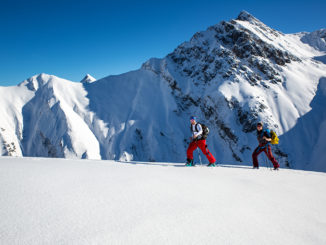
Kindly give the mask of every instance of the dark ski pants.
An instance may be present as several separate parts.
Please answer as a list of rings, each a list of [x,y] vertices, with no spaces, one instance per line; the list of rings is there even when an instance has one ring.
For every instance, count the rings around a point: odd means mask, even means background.
[[[271,150],[271,146],[268,144],[266,147],[262,148],[261,148],[258,146],[254,151],[252,155],[253,165],[253,167],[259,167],[258,160],[258,156],[261,152],[265,152],[265,153],[268,158],[273,164],[274,168],[278,168],[279,167],[279,163],[278,163],[273,155]]]
[[[207,158],[210,164],[211,163],[215,163],[216,161],[215,157],[212,155],[208,149],[206,144],[206,140],[202,139],[204,140],[192,141],[189,145],[189,146],[187,150],[187,158],[193,160],[193,151],[197,149],[197,147],[199,147],[203,153]]]

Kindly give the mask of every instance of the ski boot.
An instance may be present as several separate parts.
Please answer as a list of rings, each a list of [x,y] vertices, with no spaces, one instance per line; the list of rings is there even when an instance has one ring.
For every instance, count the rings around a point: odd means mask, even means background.
[[[278,164],[275,166],[274,164],[274,170],[279,170],[280,165]]]
[[[214,163],[210,163],[206,166],[209,167],[215,167],[216,165],[215,161]]]
[[[186,167],[187,166],[195,166],[194,161],[193,163],[193,159],[187,159]]]

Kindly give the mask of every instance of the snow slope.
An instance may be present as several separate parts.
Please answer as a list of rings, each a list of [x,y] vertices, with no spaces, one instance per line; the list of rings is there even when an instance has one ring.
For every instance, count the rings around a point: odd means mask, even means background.
[[[244,166],[225,166],[213,168],[202,167],[188,168],[180,164],[139,162],[125,163],[109,161],[31,158],[17,158],[1,157],[0,162],[0,243],[13,245],[73,244],[83,245],[94,244],[225,244],[271,245],[276,244],[299,245],[326,244],[326,197],[324,193],[326,185],[326,174],[322,173],[282,169],[275,172],[265,168],[254,170]]]
[[[140,69],[116,76],[109,76],[95,81],[90,76],[86,76],[82,83],[75,83],[51,75],[41,74],[28,79],[16,87],[0,88],[0,145],[0,155],[6,155],[125,160],[172,162],[184,162],[189,134],[189,115],[195,115],[211,129],[208,143],[210,150],[217,157],[218,162],[244,165],[251,165],[251,154],[257,143],[255,136],[255,124],[262,120],[268,128],[275,130],[280,137],[280,145],[274,147],[274,152],[282,167],[322,171],[326,171],[325,112],[326,101],[324,92],[326,73],[326,66],[323,62],[323,58],[326,54],[325,45],[325,30],[308,33],[284,34],[267,26],[244,10],[236,19],[222,22],[196,34],[190,40],[179,45],[173,52],[162,59],[153,58],[143,64]]]
[[[0,97],[2,113],[0,138],[5,144],[2,149],[3,155],[22,156],[20,155],[31,156],[61,157],[76,158],[85,158],[100,159],[99,144],[91,129],[102,123],[87,109],[89,102],[86,96],[87,94],[82,85],[80,84],[45,74],[40,74],[25,81],[16,87],[1,88],[2,96]]]

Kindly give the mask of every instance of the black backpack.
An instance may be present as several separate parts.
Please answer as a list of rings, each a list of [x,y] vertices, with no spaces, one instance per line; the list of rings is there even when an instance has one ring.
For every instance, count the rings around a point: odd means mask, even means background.
[[[198,133],[199,132],[197,128],[197,125],[200,124],[202,128],[203,133],[202,133],[201,137],[202,139],[206,139],[208,136],[209,132],[209,128],[205,125],[201,123],[197,123],[195,127],[195,129]],[[192,132],[192,124],[190,128],[191,130]]]

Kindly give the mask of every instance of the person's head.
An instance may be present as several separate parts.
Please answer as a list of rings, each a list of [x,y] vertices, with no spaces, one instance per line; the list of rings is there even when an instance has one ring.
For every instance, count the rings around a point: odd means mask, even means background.
[[[259,122],[257,124],[257,130],[260,131],[263,129],[263,123]]]
[[[191,124],[196,124],[196,117],[195,116],[191,116],[190,119]]]

